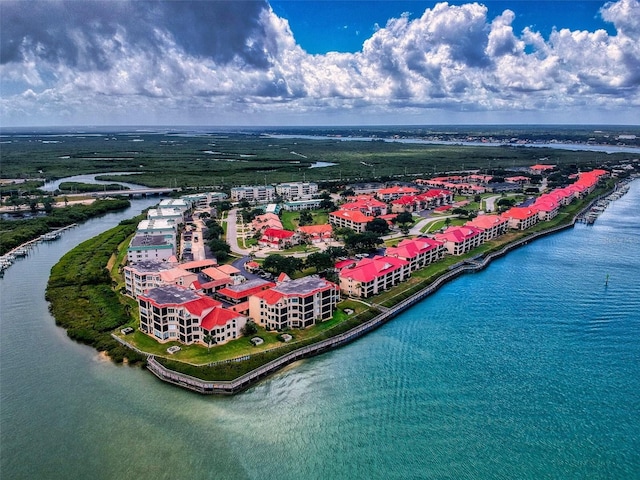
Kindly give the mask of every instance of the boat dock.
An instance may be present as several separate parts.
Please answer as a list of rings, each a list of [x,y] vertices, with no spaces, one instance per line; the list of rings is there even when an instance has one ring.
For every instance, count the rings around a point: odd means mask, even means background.
[[[76,223],[60,228],[42,235],[34,239],[24,243],[8,252],[0,257],[0,276],[4,275],[4,271],[10,267],[16,259],[26,257],[34,246],[43,241],[54,241],[61,237],[63,232],[78,225]]]

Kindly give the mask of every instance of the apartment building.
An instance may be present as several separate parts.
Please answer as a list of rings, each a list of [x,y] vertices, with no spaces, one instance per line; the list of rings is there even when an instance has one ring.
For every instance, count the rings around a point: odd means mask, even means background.
[[[307,199],[318,193],[318,184],[311,182],[294,182],[290,183],[284,183],[276,185],[275,187],[277,195],[281,196],[284,200],[292,200]]]
[[[395,257],[385,256],[377,256],[373,258],[366,258],[361,260],[352,266],[341,269],[339,273],[340,289],[343,293],[349,296],[366,298],[379,293],[392,287],[409,278],[410,274],[410,263],[403,259]]]
[[[266,203],[275,200],[276,194],[276,189],[272,186],[264,186],[256,185],[254,186],[244,186],[231,188],[231,201],[237,201],[246,200],[251,202]]]

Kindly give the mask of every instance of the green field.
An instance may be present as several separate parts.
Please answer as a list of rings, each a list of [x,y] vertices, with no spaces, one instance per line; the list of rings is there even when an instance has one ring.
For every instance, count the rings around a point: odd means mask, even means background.
[[[136,172],[127,176],[105,175],[102,179],[110,181],[126,181],[157,187],[207,188],[218,187],[226,189],[234,185],[307,180],[316,181],[338,180],[343,183],[368,179],[413,178],[442,172],[490,168],[496,170],[531,165],[542,161],[559,165],[576,164],[587,168],[603,163],[603,153],[597,152],[560,150],[539,148],[497,147],[472,147],[457,145],[412,144],[395,142],[343,141],[336,139],[273,138],[254,133],[218,133],[212,132],[189,136],[173,132],[153,133],[110,132],[108,143],[103,136],[74,136],[56,137],[59,143],[43,143],[47,136],[12,137],[2,148],[2,178],[54,179],[79,174],[110,172]],[[612,154],[606,156],[606,161],[615,162],[637,157],[632,154]],[[309,168],[316,162],[330,162],[336,165],[323,168]],[[359,134],[392,135],[374,129]]]

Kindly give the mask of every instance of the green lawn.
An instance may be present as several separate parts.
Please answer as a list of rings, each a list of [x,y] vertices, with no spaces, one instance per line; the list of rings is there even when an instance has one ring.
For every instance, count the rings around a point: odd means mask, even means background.
[[[284,229],[294,231],[298,228],[298,220],[301,212],[297,211],[291,211],[283,210],[281,213],[280,218]],[[313,218],[313,225],[319,225],[328,223],[328,212],[324,210],[309,210]]]

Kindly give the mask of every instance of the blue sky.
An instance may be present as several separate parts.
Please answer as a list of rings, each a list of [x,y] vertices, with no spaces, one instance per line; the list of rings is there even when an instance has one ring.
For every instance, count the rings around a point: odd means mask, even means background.
[[[70,125],[282,125],[571,123],[640,124],[640,0],[590,1],[491,1],[485,2],[377,1],[249,0],[243,1],[169,0],[0,0],[0,121],[2,126]]]
[[[439,2],[431,1],[381,1],[370,1],[362,0],[354,1],[334,0],[322,1],[294,0],[270,1],[274,13],[288,20],[292,31],[299,45],[311,54],[320,54],[332,51],[355,53],[361,49],[363,42],[375,32],[376,25],[383,27],[390,18],[397,18],[407,11],[414,18],[419,17],[427,8],[431,8]],[[489,18],[499,15],[507,8],[517,13],[512,26],[518,33],[528,26],[548,36],[554,27],[593,31],[600,29],[606,30],[611,34],[615,34],[615,29],[601,18],[599,11],[605,2],[592,0],[578,1],[555,0],[551,1],[522,0],[518,1],[490,1],[480,2],[487,6]],[[472,2],[458,1],[447,1],[451,5],[460,5]]]

